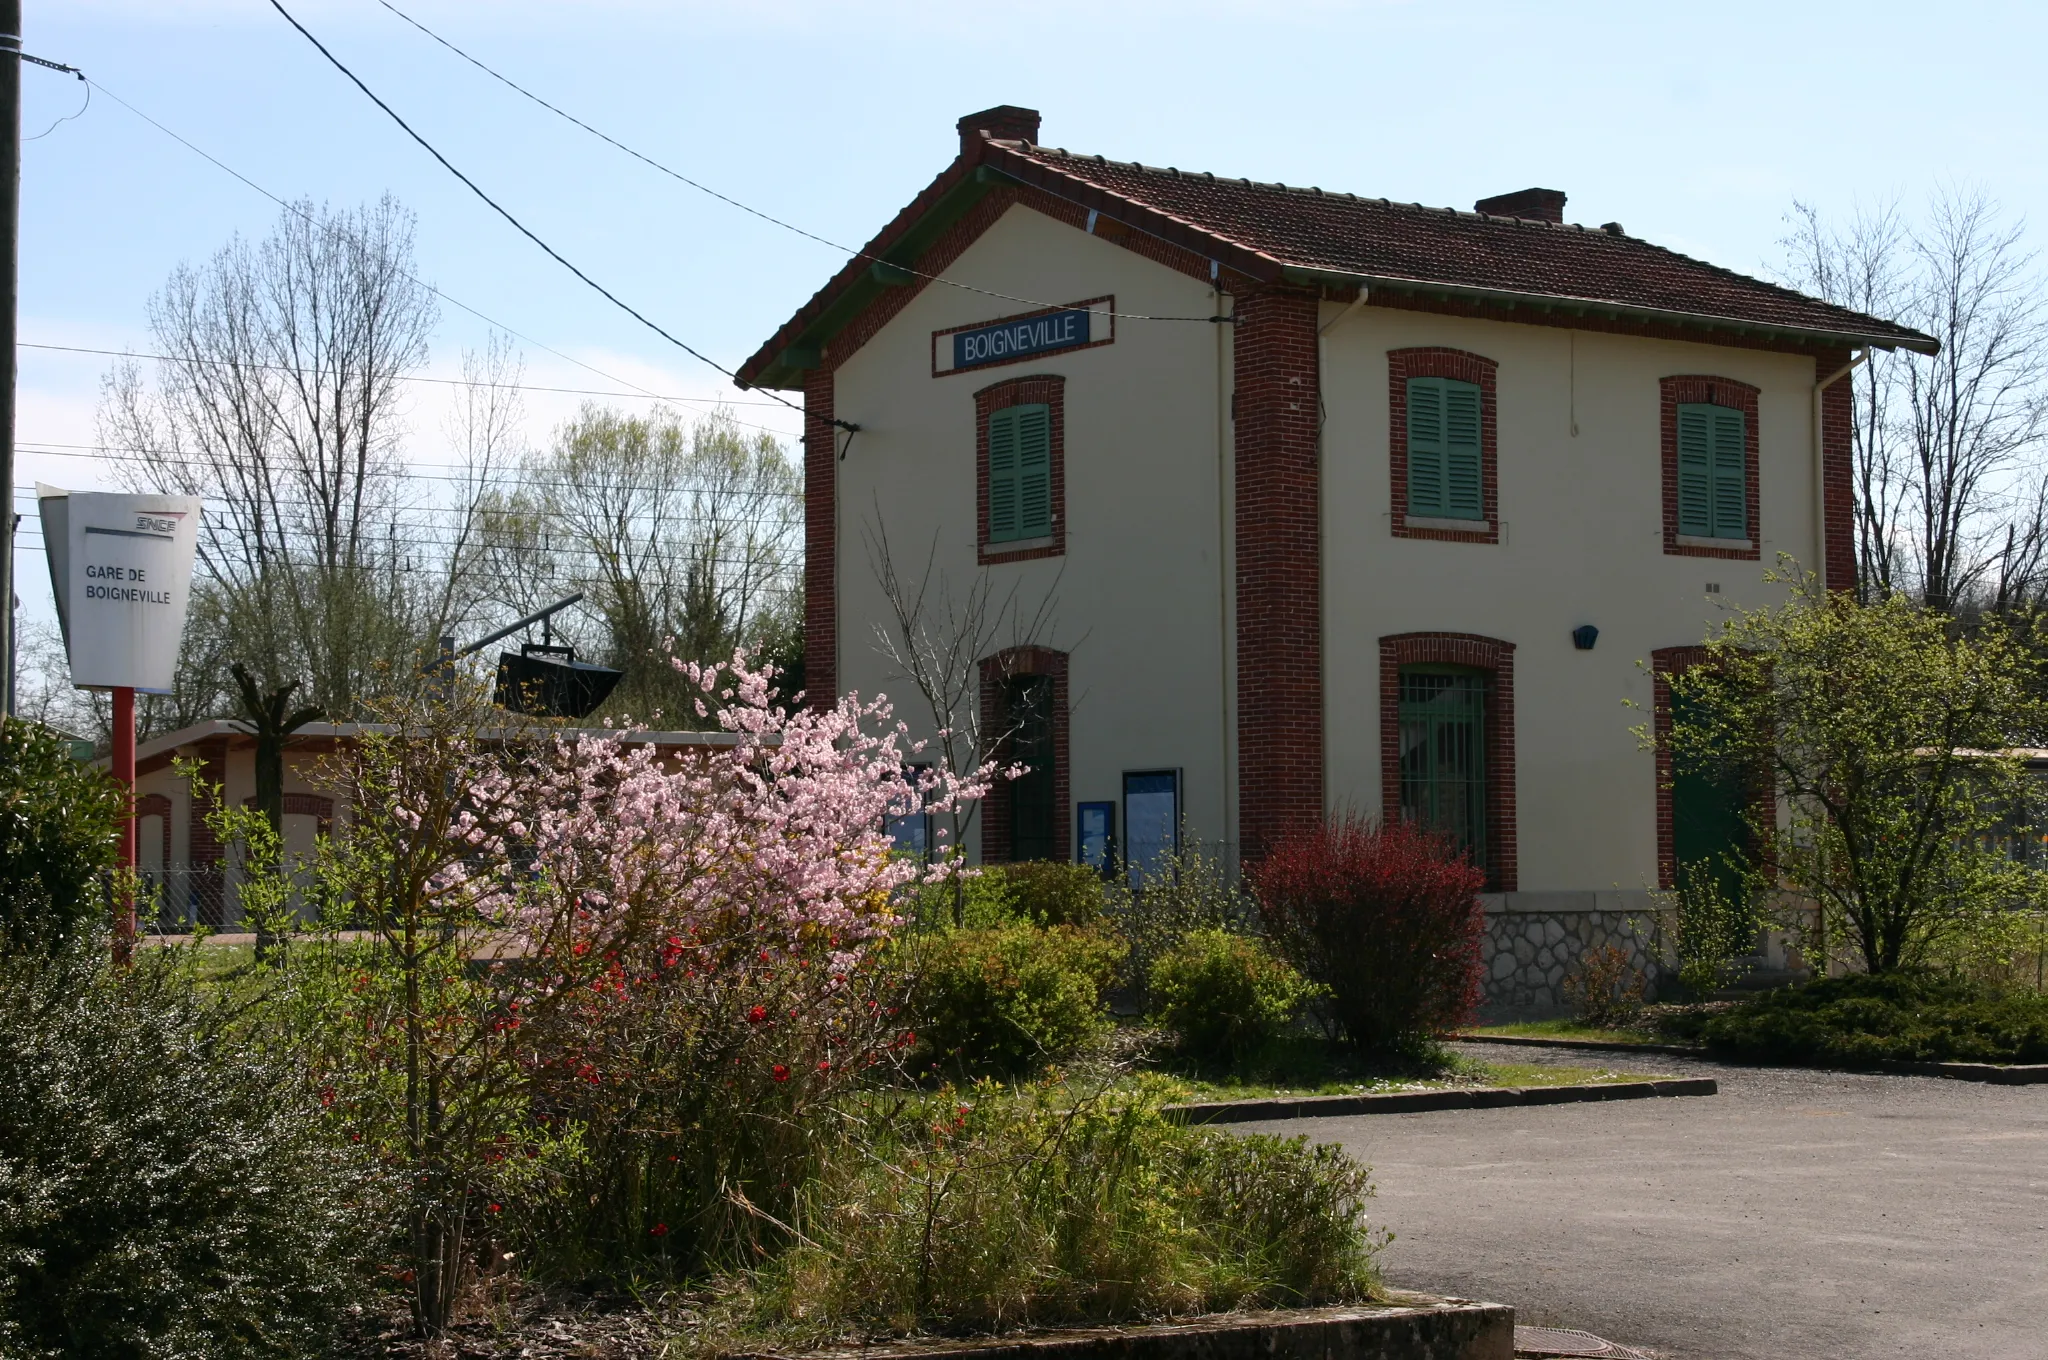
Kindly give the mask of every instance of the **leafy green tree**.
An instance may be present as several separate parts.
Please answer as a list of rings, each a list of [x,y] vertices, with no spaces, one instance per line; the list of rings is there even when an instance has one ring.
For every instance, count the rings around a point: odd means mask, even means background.
[[[2036,738],[2048,721],[2048,706],[2036,698],[2038,665],[1996,619],[1965,629],[1947,616],[1894,595],[1861,606],[1787,563],[1765,579],[1790,586],[1791,600],[1775,608],[1737,611],[1707,642],[1708,660],[1673,677],[1670,747],[1676,769],[1743,772],[1771,796],[1755,798],[1748,813],[1754,889],[1788,888],[1818,909],[1810,927],[1825,950],[1846,945],[1872,974],[1925,965],[1946,951],[2004,929],[2041,889],[2041,875],[2012,852],[2026,831],[2035,790],[2014,748]]]
[[[103,772],[72,759],[67,741],[41,724],[0,717],[0,937],[0,945],[8,949],[51,948],[74,933],[103,903],[95,889],[100,876],[115,866],[124,801],[120,787]]]

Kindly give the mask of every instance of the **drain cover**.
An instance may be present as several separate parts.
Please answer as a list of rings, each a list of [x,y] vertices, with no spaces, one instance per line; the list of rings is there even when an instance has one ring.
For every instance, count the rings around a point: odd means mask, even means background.
[[[1644,1360],[1642,1353],[1579,1330],[1517,1325],[1514,1330],[1514,1348],[1517,1356],[1536,1357],[1599,1357],[1605,1360]]]

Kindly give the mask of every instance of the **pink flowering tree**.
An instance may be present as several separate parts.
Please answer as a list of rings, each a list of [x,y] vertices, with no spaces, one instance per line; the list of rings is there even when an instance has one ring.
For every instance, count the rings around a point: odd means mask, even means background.
[[[890,947],[901,890],[947,872],[895,854],[883,829],[887,815],[949,808],[983,793],[989,773],[909,772],[913,750],[885,701],[848,697],[824,712],[779,705],[772,674],[739,655],[725,664],[680,666],[727,741],[663,753],[631,732],[603,735],[532,728],[467,694],[387,715],[336,771],[354,812],[323,853],[317,881],[324,931],[293,943],[284,991],[296,996],[317,1093],[356,1138],[372,1139],[406,1187],[404,1277],[424,1331],[447,1323],[480,1225],[496,1236],[521,1230],[596,1269],[657,1255],[692,1263],[768,1232],[814,1154],[817,1123],[858,1079],[911,1043],[896,1015],[902,986]]]

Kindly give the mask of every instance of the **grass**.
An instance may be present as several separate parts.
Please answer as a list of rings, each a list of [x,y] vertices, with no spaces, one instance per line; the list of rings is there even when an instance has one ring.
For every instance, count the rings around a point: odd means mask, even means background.
[[[1640,1044],[1658,1041],[1658,1036],[1647,1029],[1603,1028],[1572,1019],[1555,1019],[1468,1027],[1464,1033],[1476,1036],[1529,1037],[1572,1039],[1621,1044]]]
[[[1604,1066],[1485,1062],[1444,1045],[1428,1045],[1409,1054],[1363,1057],[1339,1045],[1305,1033],[1281,1040],[1225,1070],[1196,1064],[1170,1052],[1149,1054],[1140,1064],[1144,1080],[1167,1079],[1176,1101],[1217,1101],[1287,1097],[1380,1094],[1436,1090],[1561,1085],[1650,1080],[1648,1075],[1618,1072]]]

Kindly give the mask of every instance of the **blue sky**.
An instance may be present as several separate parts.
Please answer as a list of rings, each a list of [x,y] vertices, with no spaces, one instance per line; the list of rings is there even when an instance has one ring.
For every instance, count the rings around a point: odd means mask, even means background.
[[[581,116],[709,185],[834,240],[860,244],[952,157],[958,115],[1005,101],[1042,109],[1046,143],[1130,159],[1466,208],[1478,197],[1539,184],[1569,193],[1568,220],[1603,223],[1739,270],[1765,270],[1795,197],[1834,213],[1886,194],[1917,200],[1942,182],[1981,186],[2014,213],[2048,226],[2038,55],[2048,47],[2048,7],[1993,4],[1458,4],[1103,0],[998,6],[685,0],[393,0],[447,37]],[[419,215],[419,270],[448,294],[566,356],[523,345],[529,383],[609,387],[571,358],[660,393],[753,402],[576,283],[440,170],[259,0],[27,0],[25,50],[72,65],[275,193],[355,204],[390,191]],[[549,241],[686,341],[734,367],[824,280],[841,258],[644,168],[497,86],[369,0],[286,0],[287,6],[446,154]],[[24,148],[21,337],[23,341],[146,350],[145,303],[173,267],[271,225],[274,206],[107,99]],[[62,446],[90,446],[103,357],[22,350],[20,438],[18,481],[110,485],[104,468]],[[25,135],[79,108],[83,87],[56,72],[25,69]],[[447,307],[428,371],[453,375],[485,325]],[[444,460],[441,395],[422,386],[410,414],[416,460]],[[578,397],[529,393],[526,412],[535,441],[572,410]],[[22,545],[22,596],[34,615],[48,609],[39,552]],[[788,434],[793,412],[747,404],[735,414]]]

